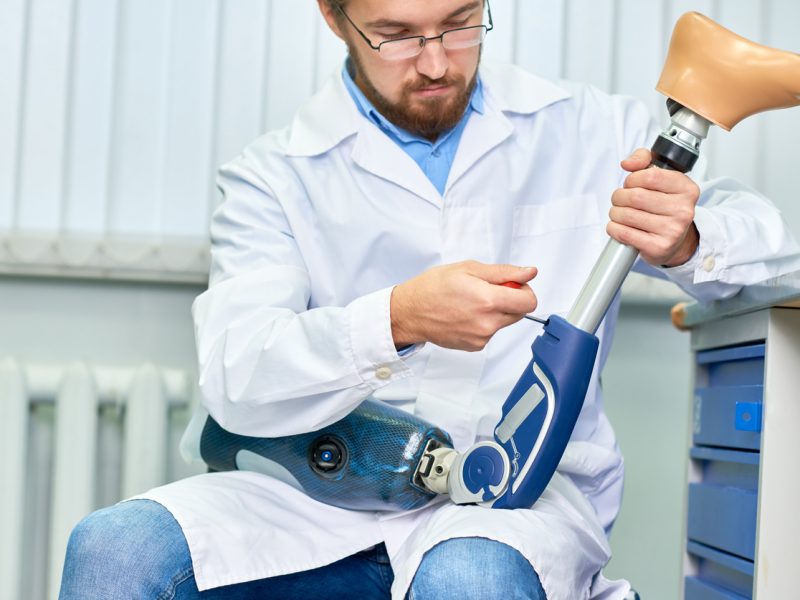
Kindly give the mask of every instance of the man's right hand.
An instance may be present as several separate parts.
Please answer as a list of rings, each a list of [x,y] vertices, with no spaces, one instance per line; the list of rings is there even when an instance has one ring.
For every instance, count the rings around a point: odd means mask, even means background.
[[[397,348],[417,343],[430,342],[442,347],[471,351],[480,351],[498,330],[519,321],[526,314],[535,310],[537,303],[535,295],[527,283],[537,275],[537,268],[497,264],[485,264],[474,261],[466,261],[432,268],[394,288],[391,297],[391,321],[394,343]],[[519,290],[500,285],[507,282],[523,284]]]

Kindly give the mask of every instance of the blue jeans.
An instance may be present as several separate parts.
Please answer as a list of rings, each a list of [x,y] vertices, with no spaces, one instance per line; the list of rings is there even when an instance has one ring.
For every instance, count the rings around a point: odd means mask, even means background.
[[[308,571],[222,587],[200,592],[196,586],[188,547],[180,527],[169,512],[155,501],[135,500],[97,511],[78,523],[69,540],[59,600],[111,600],[134,599],[182,600],[211,599],[241,600],[249,598],[272,599],[334,600],[352,598],[363,600],[390,598],[390,588],[394,577],[384,544],[358,553],[327,566]],[[455,538],[437,545],[425,555],[412,583],[408,599],[462,600],[517,599],[545,600],[538,577],[526,559],[510,546],[482,538]]]

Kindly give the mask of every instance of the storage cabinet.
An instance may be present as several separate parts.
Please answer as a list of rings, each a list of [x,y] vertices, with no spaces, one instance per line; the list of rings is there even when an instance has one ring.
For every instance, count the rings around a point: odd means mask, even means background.
[[[749,311],[739,303],[734,311],[726,311],[725,302],[713,307],[687,307],[684,323],[691,328],[694,365],[687,482],[685,498],[683,597],[687,600],[737,600],[755,598],[771,600],[800,598],[800,582],[797,575],[800,564],[800,373],[800,309],[770,307]]]

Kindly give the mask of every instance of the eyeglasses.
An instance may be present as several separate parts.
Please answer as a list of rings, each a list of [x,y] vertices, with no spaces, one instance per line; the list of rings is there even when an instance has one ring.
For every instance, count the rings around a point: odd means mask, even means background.
[[[339,11],[371,48],[379,53],[380,57],[386,60],[401,60],[411,58],[420,55],[428,41],[441,40],[442,45],[445,50],[460,50],[480,45],[484,40],[487,33],[493,29],[492,15],[488,0],[486,0],[488,15],[488,26],[482,25],[463,27],[447,30],[436,36],[429,37],[421,36],[413,36],[383,41],[376,45],[362,32],[338,4],[336,6]]]

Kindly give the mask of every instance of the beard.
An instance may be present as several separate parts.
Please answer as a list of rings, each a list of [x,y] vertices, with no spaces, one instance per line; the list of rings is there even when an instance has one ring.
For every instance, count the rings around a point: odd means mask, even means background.
[[[413,134],[433,141],[441,134],[453,128],[463,116],[468,105],[477,80],[477,69],[468,83],[463,75],[445,76],[435,80],[420,74],[412,81],[405,82],[401,88],[399,101],[393,103],[380,93],[368,78],[355,49],[348,44],[349,55],[355,70],[355,81],[366,97],[383,116],[396,126]],[[445,97],[413,98],[412,93],[434,85],[446,85],[454,87],[455,94],[450,94]]]

